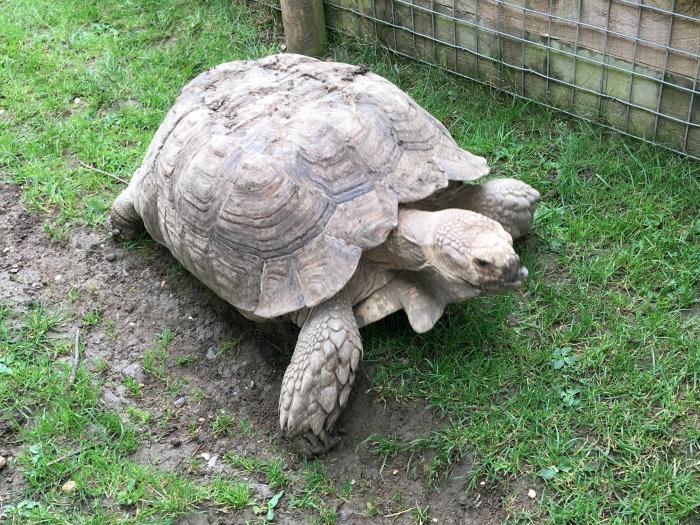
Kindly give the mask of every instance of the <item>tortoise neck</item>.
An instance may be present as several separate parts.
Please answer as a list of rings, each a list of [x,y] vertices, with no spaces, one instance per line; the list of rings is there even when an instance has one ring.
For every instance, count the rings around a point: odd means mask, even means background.
[[[429,253],[434,242],[435,221],[434,213],[419,210],[400,208],[398,215],[398,223],[396,227],[389,235],[385,242],[365,253],[364,258],[368,261],[386,268],[397,270],[418,271],[423,269],[428,263]]]

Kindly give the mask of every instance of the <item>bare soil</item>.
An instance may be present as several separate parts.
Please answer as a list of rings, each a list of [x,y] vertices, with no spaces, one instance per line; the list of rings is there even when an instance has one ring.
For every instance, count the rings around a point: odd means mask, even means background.
[[[291,454],[279,437],[277,407],[279,386],[294,344],[295,330],[285,325],[267,327],[250,323],[181,268],[165,249],[151,242],[127,249],[111,240],[104,231],[75,227],[63,243],[52,241],[41,228],[45,218],[23,210],[19,193],[14,187],[0,185],[0,302],[18,309],[26,308],[31,301],[38,301],[50,310],[64,312],[67,320],[55,336],[68,338],[79,326],[85,347],[84,363],[102,382],[101,397],[106,406],[121,413],[131,406],[151,414],[151,421],[143,429],[144,440],[132,460],[179,472],[196,480],[231,471],[222,457],[227,452],[262,458],[283,455],[291,478],[304,462]],[[384,464],[365,441],[370,434],[396,435],[409,439],[441,425],[423,405],[378,400],[369,389],[368,368],[360,373],[349,404],[339,422],[341,441],[322,460],[327,473],[338,485],[355,479],[351,494],[345,502],[333,496],[326,504],[337,509],[336,523],[416,524],[411,511],[391,516],[413,506],[429,507],[430,522],[444,524],[471,524],[488,525],[502,523],[514,510],[532,508],[525,483],[513,481],[494,486],[488,482],[467,493],[463,482],[473,463],[468,456],[456,465],[449,478],[434,489],[426,483],[430,452],[421,457],[400,456]],[[165,364],[165,379],[144,375],[141,397],[134,397],[127,388],[124,370],[138,369],[159,333],[166,327],[174,332]],[[243,523],[252,517],[252,512],[224,513],[214,509],[204,509],[181,520],[181,524]],[[211,422],[222,412],[251,423],[252,432],[235,431],[233,436],[219,437],[211,431]],[[0,492],[20,491],[24,485],[21,475],[10,462],[0,477]],[[284,498],[280,507],[276,523],[308,523],[313,515],[287,506]],[[82,318],[90,311],[101,312],[101,323],[87,327]],[[258,492],[265,493],[264,479],[249,479]],[[217,459],[208,466],[201,453]],[[196,468],[190,458],[200,461]],[[367,507],[375,501],[376,510]]]

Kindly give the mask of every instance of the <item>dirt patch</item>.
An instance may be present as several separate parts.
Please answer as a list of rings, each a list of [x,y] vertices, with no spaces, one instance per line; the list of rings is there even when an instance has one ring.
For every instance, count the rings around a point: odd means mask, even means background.
[[[104,404],[134,420],[134,414],[145,417],[140,423],[145,439],[132,460],[204,479],[231,469],[222,458],[228,452],[262,459],[283,456],[289,473],[297,471],[303,463],[287,451],[279,436],[277,402],[282,377],[297,333],[286,325],[260,326],[248,322],[181,268],[165,249],[151,242],[126,250],[99,231],[76,228],[64,244],[55,244],[42,232],[42,217],[25,212],[18,203],[21,199],[15,187],[0,186],[0,302],[25,310],[32,300],[65,314],[60,333],[51,336],[67,337],[79,326],[85,347],[84,362],[101,381],[101,397]],[[326,503],[337,510],[337,523],[417,523],[411,512],[396,514],[411,507],[427,508],[431,523],[489,525],[503,522],[510,505],[528,491],[512,483],[500,486],[482,485],[467,494],[464,483],[473,463],[467,456],[457,465],[449,480],[436,489],[425,485],[428,457],[398,457],[384,465],[364,441],[370,434],[397,435],[407,440],[438,427],[440,423],[424,406],[381,402],[368,392],[368,369],[362,369],[351,399],[338,425],[342,435],[337,447],[322,459],[327,475],[339,485],[351,483],[352,490],[344,500],[337,498]],[[143,371],[145,357],[165,328],[173,331],[161,378]],[[244,523],[252,513],[224,514],[205,509],[182,520],[182,524],[217,523]],[[24,487],[21,475],[10,462],[0,474],[0,492],[13,495]],[[276,523],[306,523],[310,517],[297,509],[288,509],[283,501]],[[212,432],[212,422],[221,414],[231,415],[238,423],[227,437]],[[18,454],[16,448],[4,451],[11,456]],[[251,477],[251,485],[265,481]]]
[[[695,320],[700,320],[700,298],[688,308],[681,311],[688,319]]]

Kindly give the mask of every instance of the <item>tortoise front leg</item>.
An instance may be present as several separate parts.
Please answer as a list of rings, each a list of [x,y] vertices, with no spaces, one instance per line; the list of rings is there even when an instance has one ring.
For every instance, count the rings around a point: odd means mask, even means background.
[[[473,184],[451,183],[449,187],[421,202],[417,203],[416,208],[433,211],[452,208],[475,211],[500,223],[507,232],[515,239],[519,238],[528,233],[532,226],[536,206],[540,196],[539,192],[524,182],[510,178],[499,178],[490,180],[480,184]]]
[[[363,351],[358,327],[349,300],[342,290],[337,295],[314,308],[303,325],[290,363],[283,378],[279,404],[281,429],[292,441],[294,448],[304,455],[316,455],[324,452],[334,444],[332,433],[333,427],[349,396]]]

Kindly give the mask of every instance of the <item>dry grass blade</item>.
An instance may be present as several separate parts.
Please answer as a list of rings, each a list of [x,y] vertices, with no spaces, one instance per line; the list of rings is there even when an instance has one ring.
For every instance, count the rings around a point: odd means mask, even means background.
[[[45,466],[48,467],[52,466],[65,460],[71,457],[80,454],[86,449],[81,447],[81,448],[75,450],[60,456],[57,458],[53,460],[48,462]]]
[[[76,380],[77,372],[80,360],[80,350],[79,345],[80,331],[77,327],[75,333],[73,353],[72,363],[71,370],[68,381],[66,389],[69,390]]]
[[[118,176],[100,169],[94,167],[82,162],[79,162],[80,166],[84,168],[95,172],[112,178],[124,184],[128,185],[128,181]]]
[[[404,514],[412,511],[418,508],[417,506],[413,506],[402,511],[397,512],[384,515],[384,518],[394,518]]]

